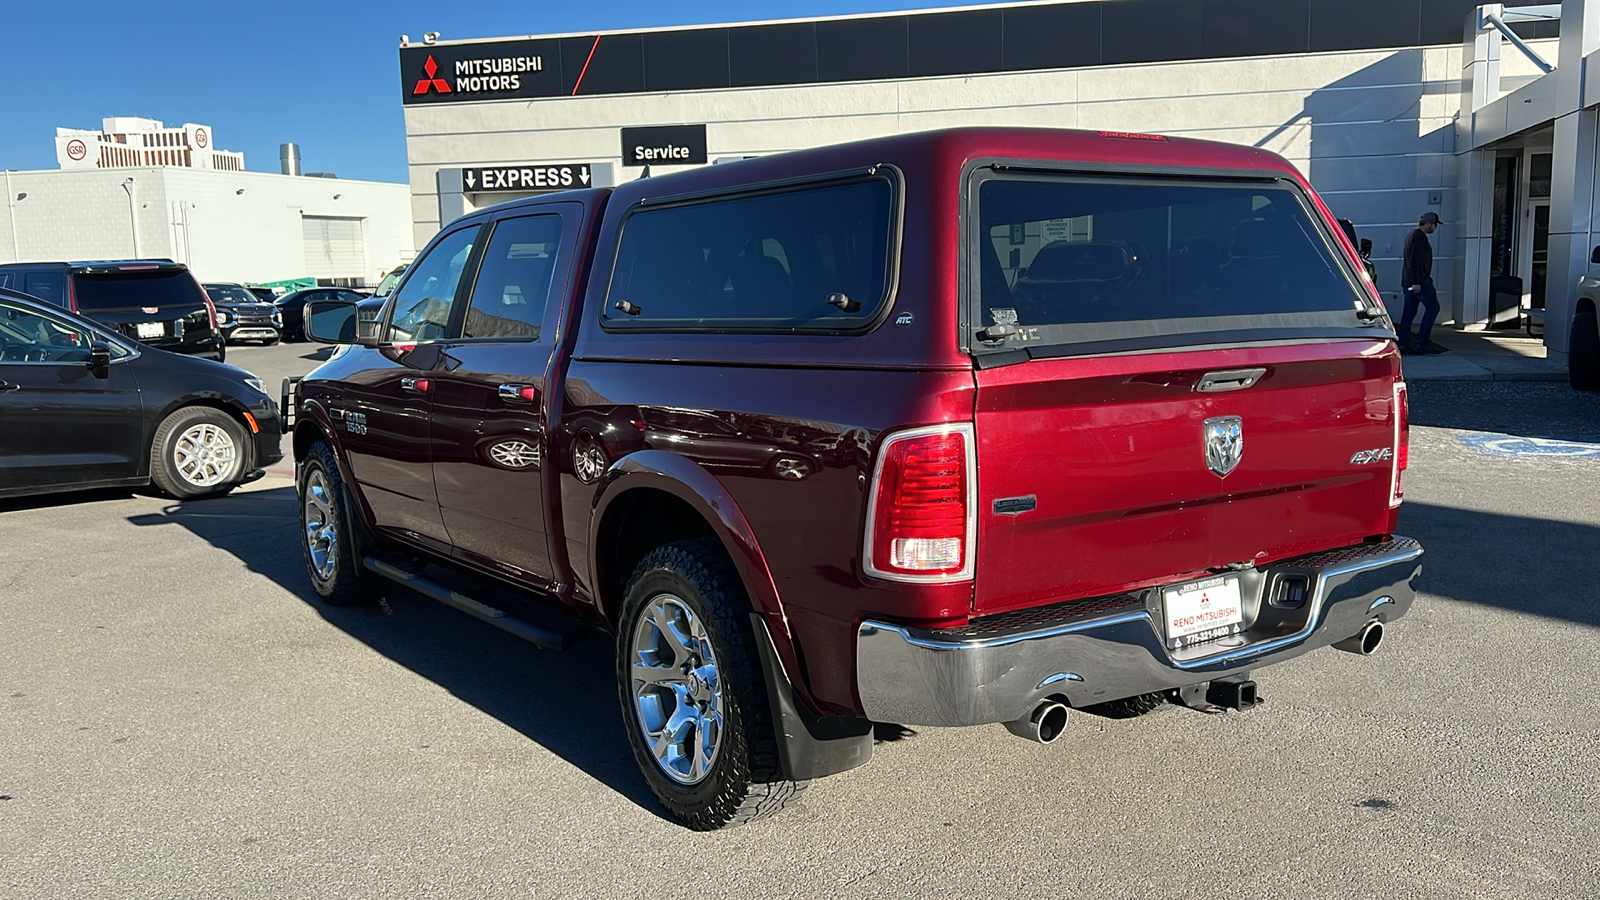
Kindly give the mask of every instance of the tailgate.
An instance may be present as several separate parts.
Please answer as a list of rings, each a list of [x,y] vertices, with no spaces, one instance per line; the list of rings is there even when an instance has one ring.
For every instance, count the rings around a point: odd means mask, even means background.
[[[980,518],[974,615],[985,615],[1041,603],[1178,581],[1230,563],[1260,563],[1354,543],[1389,530],[1392,450],[1395,440],[1394,384],[1400,379],[1398,357],[1384,341],[1344,341],[1124,356],[1045,359],[978,371],[977,423]],[[1208,461],[1206,422],[1236,416],[1241,450],[1231,470],[1227,447],[1217,447]],[[1247,387],[1218,384],[1201,391],[1205,376],[1260,370]]]

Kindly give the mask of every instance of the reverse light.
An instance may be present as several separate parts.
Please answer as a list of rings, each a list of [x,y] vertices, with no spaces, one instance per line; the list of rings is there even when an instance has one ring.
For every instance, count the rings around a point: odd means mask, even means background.
[[[880,449],[871,487],[863,564],[867,574],[895,581],[922,582],[956,582],[973,577],[976,516],[976,468],[972,424],[965,423],[911,429],[888,436]]]
[[[1409,456],[1409,413],[1407,387],[1404,382],[1397,382],[1393,387],[1394,431],[1394,446],[1390,506],[1397,507],[1403,502],[1403,474],[1408,466]]]

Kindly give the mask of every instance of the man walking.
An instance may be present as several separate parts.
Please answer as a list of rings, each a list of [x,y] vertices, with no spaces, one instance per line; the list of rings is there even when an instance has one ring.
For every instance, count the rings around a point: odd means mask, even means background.
[[[1439,312],[1439,304],[1431,274],[1433,254],[1428,236],[1436,230],[1440,220],[1436,213],[1430,211],[1421,215],[1418,227],[1408,234],[1403,245],[1401,276],[1404,300],[1402,319],[1399,326],[1399,346],[1401,354],[1435,354],[1440,352],[1430,342],[1431,331]],[[1419,303],[1424,309],[1415,345],[1412,339],[1411,327]]]

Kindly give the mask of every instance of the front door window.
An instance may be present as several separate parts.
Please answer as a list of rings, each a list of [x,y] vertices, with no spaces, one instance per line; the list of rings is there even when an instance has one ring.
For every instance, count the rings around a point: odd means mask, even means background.
[[[447,235],[416,264],[397,294],[387,340],[391,343],[410,343],[438,340],[447,336],[453,303],[465,268],[472,254],[479,228],[475,225]]]

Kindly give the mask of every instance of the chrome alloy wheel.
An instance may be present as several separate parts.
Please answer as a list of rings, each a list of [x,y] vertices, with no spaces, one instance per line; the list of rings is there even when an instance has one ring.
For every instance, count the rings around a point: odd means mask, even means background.
[[[714,764],[722,742],[725,712],[724,695],[710,639],[703,622],[683,600],[670,594],[659,594],[648,602],[632,634],[633,663],[630,677],[637,721],[657,765],[672,780],[686,786],[700,783]]]
[[[803,480],[811,474],[811,467],[805,460],[793,457],[778,457],[772,464],[773,470],[777,477],[784,480]]]
[[[608,465],[605,451],[596,438],[586,431],[578,435],[574,442],[572,452],[573,472],[581,483],[590,484],[598,480],[604,473]]]
[[[325,473],[320,468],[312,468],[308,475],[303,496],[303,519],[308,556],[315,575],[320,581],[327,581],[333,574],[338,546],[338,534],[332,492]]]
[[[210,423],[199,423],[185,430],[173,444],[173,462],[179,476],[196,487],[215,487],[235,477],[239,464],[238,447],[232,435],[225,429]]]

